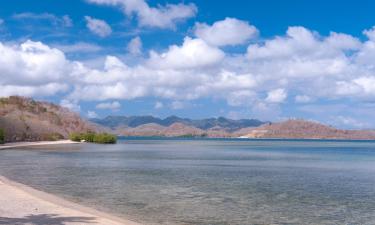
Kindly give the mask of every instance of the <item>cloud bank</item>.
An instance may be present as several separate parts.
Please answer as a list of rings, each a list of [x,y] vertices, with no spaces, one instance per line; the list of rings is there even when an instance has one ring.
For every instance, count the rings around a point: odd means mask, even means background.
[[[343,105],[342,110],[351,110],[346,103],[355,102],[357,106],[357,113],[366,116],[369,110],[374,108],[372,102],[375,96],[375,28],[370,28],[364,31],[362,40],[348,34],[332,32],[328,36],[323,36],[316,32],[300,26],[289,27],[284,34],[266,39],[254,39],[260,31],[246,22],[230,18],[210,24],[196,24],[194,32],[195,37],[185,37],[181,44],[172,45],[165,49],[153,50],[141,55],[142,43],[139,37],[134,39],[128,44],[128,52],[139,55],[139,60],[131,65],[119,57],[109,55],[105,57],[104,66],[93,68],[80,61],[68,59],[63,51],[40,42],[26,41],[18,44],[0,43],[0,95],[53,96],[64,96],[62,104],[74,108],[81,101],[105,101],[110,103],[99,103],[97,107],[101,109],[113,109],[117,107],[116,101],[150,97],[174,102],[174,108],[180,108],[178,103],[200,99],[225,100],[229,106],[250,108],[252,112],[262,114],[278,112],[282,104],[295,104],[301,111],[318,113],[311,104],[318,102],[335,102]],[[134,1],[133,6],[127,0],[90,0],[98,4],[122,5],[126,13],[136,13],[141,21],[141,10],[161,10],[167,18],[162,26],[171,27],[175,21],[172,7],[189,7],[189,5],[177,5],[152,8],[143,1]],[[105,29],[106,25],[97,19],[87,17],[88,27],[96,34],[103,37],[111,33],[111,28]],[[252,39],[245,52],[233,54],[225,51],[222,46],[244,44]],[[349,117],[340,117],[343,123],[354,123]],[[74,47],[94,48],[82,43]],[[226,38],[219,35],[229,31],[233,31]],[[163,104],[158,104],[155,108],[162,108]],[[360,111],[361,107],[368,110]],[[242,37],[240,31],[244,32]]]

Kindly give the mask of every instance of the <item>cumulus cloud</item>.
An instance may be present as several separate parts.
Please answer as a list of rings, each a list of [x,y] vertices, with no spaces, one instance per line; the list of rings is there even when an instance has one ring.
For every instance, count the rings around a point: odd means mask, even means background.
[[[78,112],[80,112],[80,105],[79,105],[77,100],[73,100],[63,99],[60,101],[60,104],[61,106],[73,111]]]
[[[132,39],[131,40],[128,44],[127,47],[128,52],[134,55],[140,55],[142,52],[142,42],[140,38],[141,37],[136,37]]]
[[[51,96],[61,92],[66,92],[68,89],[68,85],[66,84],[52,83],[47,83],[49,84],[41,85],[0,85],[0,96],[4,97],[9,96],[16,95],[33,97],[46,96]]]
[[[281,89],[276,89],[268,92],[267,94],[267,98],[265,100],[270,103],[280,103],[284,102],[287,97],[287,94],[285,90],[280,88]]]
[[[176,23],[176,22],[190,18],[195,16],[197,12],[197,7],[193,4],[167,4],[164,6],[159,5],[156,7],[151,7],[143,0],[87,0],[87,2],[102,5],[107,5],[119,7],[123,12],[126,16],[130,17],[134,15],[137,17],[140,26],[156,27],[161,28],[174,28]]]
[[[366,39],[362,40],[350,35],[331,32],[327,37],[303,27],[289,27],[285,34],[267,39],[262,39],[249,45],[245,54],[225,54],[224,51],[200,38],[192,38],[186,37],[181,45],[172,45],[164,51],[151,51],[149,55],[143,54],[137,63],[129,65],[126,61],[114,56],[106,56],[103,66],[90,67],[82,62],[67,59],[63,51],[38,42],[27,41],[19,44],[8,44],[0,43],[0,95],[18,94],[30,96],[49,96],[58,94],[68,101],[64,105],[77,104],[81,101],[101,101],[106,103],[124,99],[133,99],[153,96],[157,101],[176,102],[174,109],[180,104],[193,103],[197,99],[225,100],[232,107],[248,107],[250,115],[263,116],[267,115],[278,117],[282,115],[283,103],[294,106],[299,110],[313,103],[319,106],[319,102],[342,101],[342,104],[356,102],[357,106],[353,110],[359,111],[353,118],[365,115],[367,119],[374,115],[367,115],[366,110],[374,111],[372,106],[360,111],[366,102],[372,102],[375,95],[375,41],[372,36],[373,28],[365,31]],[[331,116],[341,115],[342,109]],[[318,111],[310,111],[309,114],[318,114]],[[305,104],[292,105],[296,102]]]
[[[27,41],[18,46],[8,46],[0,43],[0,74],[2,74],[2,78],[0,81],[0,85],[39,85],[49,83],[55,83],[62,80],[66,74],[70,74],[70,62],[65,57],[64,53],[58,49],[52,48],[40,42]]]
[[[115,102],[105,102],[97,104],[96,107],[98,109],[103,109],[118,110],[121,106],[121,104],[117,101],[113,101]]]
[[[110,26],[103,20],[98,19],[90,17],[91,16],[85,16],[85,19],[87,23],[86,25],[89,30],[93,33],[101,37],[105,37],[109,36],[112,32],[112,30]]]
[[[255,37],[259,33],[256,27],[252,25],[245,21],[243,21],[233,18],[225,18],[224,20],[218,21],[212,24],[211,26],[205,23],[196,23],[194,30],[195,35],[200,38],[207,42],[208,44],[216,46],[234,45],[243,44],[248,40]]]
[[[209,45],[201,39],[194,39],[187,37],[184,40],[183,45],[181,46],[174,45],[169,47],[168,51],[161,54],[151,51],[150,54],[149,64],[155,67],[168,69],[179,69],[196,68],[208,66],[213,65],[219,62],[224,58],[225,54],[224,52],[217,48]]]

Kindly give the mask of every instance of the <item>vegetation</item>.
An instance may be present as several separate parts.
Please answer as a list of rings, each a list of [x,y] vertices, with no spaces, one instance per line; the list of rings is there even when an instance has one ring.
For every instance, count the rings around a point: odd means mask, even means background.
[[[84,141],[93,143],[110,144],[115,144],[117,141],[117,137],[114,135],[106,133],[100,133],[89,132],[85,133],[71,133],[70,136],[70,140],[75,141]]]
[[[177,136],[177,137],[182,138],[204,138],[208,136],[208,135],[207,133],[203,133],[201,134],[185,134]]]
[[[57,141],[65,138],[64,137],[62,134],[58,133],[45,133],[47,134],[42,134],[41,136],[42,140],[51,141]]]
[[[4,130],[0,128],[0,144],[4,144],[5,142],[5,135]]]

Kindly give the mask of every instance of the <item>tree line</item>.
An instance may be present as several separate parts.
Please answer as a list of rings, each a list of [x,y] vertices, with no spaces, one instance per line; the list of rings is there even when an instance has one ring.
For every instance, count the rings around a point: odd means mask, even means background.
[[[97,133],[93,132],[81,133],[74,132],[69,135],[70,139],[70,140],[80,142],[82,141],[94,143],[109,144],[113,144],[117,142],[117,136],[112,134],[104,133]]]

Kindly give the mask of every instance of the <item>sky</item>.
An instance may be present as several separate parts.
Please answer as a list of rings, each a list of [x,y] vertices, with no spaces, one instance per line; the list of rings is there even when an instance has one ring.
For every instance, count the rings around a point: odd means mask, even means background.
[[[300,118],[324,123],[341,128],[358,129],[375,129],[375,16],[373,12],[375,1],[365,0],[349,1],[261,0],[223,0],[219,1],[189,0],[158,1],[154,0],[14,0],[0,2],[0,96],[20,95],[56,103],[75,111],[88,118],[100,118],[110,115],[151,115],[161,117],[172,115],[191,118],[226,117],[235,119],[250,118],[272,121]]]

